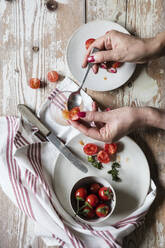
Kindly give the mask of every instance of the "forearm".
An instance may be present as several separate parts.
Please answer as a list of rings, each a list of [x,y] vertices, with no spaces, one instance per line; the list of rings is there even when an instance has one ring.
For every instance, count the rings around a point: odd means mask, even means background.
[[[142,108],[137,108],[134,114],[134,121],[138,126],[136,127],[142,127],[149,126],[159,128],[165,130],[165,110],[153,108],[151,107],[144,107]]]
[[[154,38],[148,39],[144,39],[145,48],[146,52],[146,57],[147,55],[148,59],[153,59],[163,56],[165,56],[165,32],[160,32],[162,33],[158,33]]]

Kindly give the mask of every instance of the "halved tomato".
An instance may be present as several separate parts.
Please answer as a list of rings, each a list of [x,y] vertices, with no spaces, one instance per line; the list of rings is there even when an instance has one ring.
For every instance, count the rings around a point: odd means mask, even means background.
[[[89,38],[91,39],[86,40],[85,45],[86,49],[90,48],[88,47],[96,40],[93,38]]]
[[[123,64],[120,62],[114,62],[112,65],[112,67],[116,69],[117,68],[121,66]]]
[[[107,153],[111,155],[116,153],[117,151],[117,144],[115,143],[111,143],[113,144],[106,144],[104,145],[104,149]]]
[[[79,118],[78,113],[80,112],[80,108],[79,107],[75,107],[69,111],[69,119],[72,120],[78,120]]]
[[[101,163],[105,163],[105,164],[110,162],[110,158],[108,153],[106,151],[102,150],[97,154],[97,158]]]
[[[37,78],[31,78],[29,82],[29,84],[32,89],[36,89],[40,88],[40,83],[41,83],[39,79]]]
[[[85,153],[90,156],[91,156],[96,154],[98,150],[98,146],[97,145],[92,143],[90,143],[86,144],[83,148],[84,152]]]
[[[53,82],[57,82],[59,78],[59,76],[57,72],[55,71],[50,71],[49,73],[48,71],[47,77],[48,81]]]

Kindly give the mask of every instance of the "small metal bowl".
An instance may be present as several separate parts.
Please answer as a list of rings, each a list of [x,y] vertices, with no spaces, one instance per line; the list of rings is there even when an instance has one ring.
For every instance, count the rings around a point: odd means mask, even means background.
[[[80,221],[89,224],[95,224],[103,222],[109,218],[112,214],[115,208],[116,204],[116,195],[114,190],[110,183],[105,179],[101,177],[91,176],[87,176],[89,177],[85,177],[76,182],[73,187],[70,194],[70,203],[73,213],[74,211],[75,217]],[[94,183],[98,183],[102,186],[108,187],[112,190],[113,196],[113,197],[111,201],[104,202],[110,207],[110,211],[108,215],[104,217],[99,218],[87,219],[84,216],[84,218],[78,215],[76,215],[77,206],[75,197],[75,193],[77,189],[83,187],[87,188]]]

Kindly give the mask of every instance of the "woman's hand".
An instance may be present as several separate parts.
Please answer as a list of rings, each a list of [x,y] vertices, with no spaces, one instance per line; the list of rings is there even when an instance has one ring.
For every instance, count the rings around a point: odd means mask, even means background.
[[[165,47],[165,32],[157,35],[155,38],[143,39],[136,38],[136,37],[113,30],[112,30],[103,36],[95,40],[88,49],[84,58],[83,62],[82,67],[86,67],[88,62],[94,63],[93,70],[96,74],[98,70],[98,64],[101,63],[111,61],[125,62],[144,63],[150,59],[155,58],[162,55],[161,53]],[[94,46],[102,51],[95,53],[90,56],[90,52]]]
[[[115,142],[135,129],[140,127],[149,126],[165,129],[165,111],[149,107],[139,108],[126,107],[122,107],[117,109],[106,112],[88,111],[90,112],[80,112],[79,117],[82,119],[79,121],[69,121],[71,125],[87,136],[91,137],[91,138],[105,142],[111,142],[109,143]],[[96,127],[89,126],[89,122],[96,122]]]

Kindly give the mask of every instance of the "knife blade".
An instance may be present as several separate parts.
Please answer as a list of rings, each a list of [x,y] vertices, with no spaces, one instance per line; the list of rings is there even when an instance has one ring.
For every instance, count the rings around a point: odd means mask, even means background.
[[[87,174],[88,170],[84,164],[82,163],[80,159],[76,157],[64,143],[51,131],[40,121],[32,111],[30,108],[23,104],[20,104],[17,106],[19,111],[25,119],[33,125],[37,127],[44,136],[60,151],[62,155],[76,167],[83,172]]]

